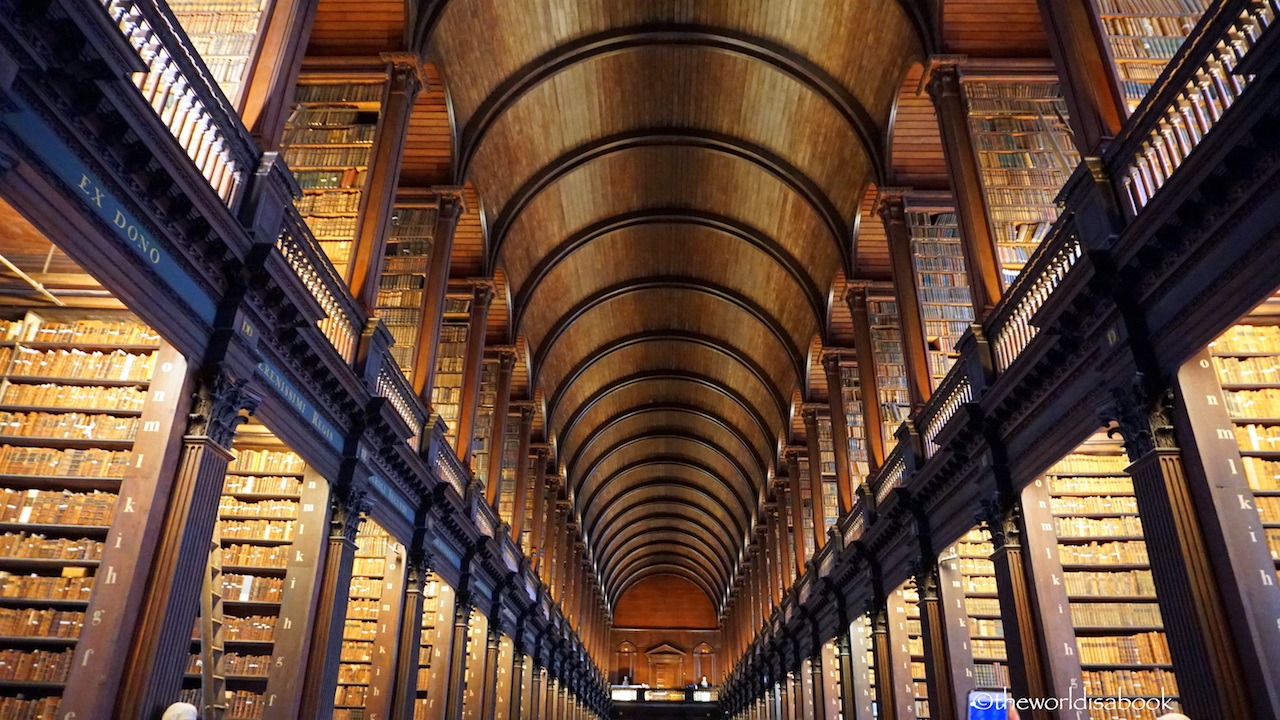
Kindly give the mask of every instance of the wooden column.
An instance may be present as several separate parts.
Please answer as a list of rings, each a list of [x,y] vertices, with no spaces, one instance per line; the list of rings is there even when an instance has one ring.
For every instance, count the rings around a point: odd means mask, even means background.
[[[963,643],[958,644],[951,630],[949,606],[942,595],[944,581],[941,576],[944,571],[936,565],[915,577],[926,671],[926,677],[930,700],[931,717],[940,720],[959,720],[958,708],[964,706],[956,702],[957,692],[956,681],[963,673],[958,656],[967,651],[968,635],[967,622],[960,618],[961,625],[956,629],[965,631]],[[963,608],[963,596],[958,600]],[[958,578],[959,572],[949,573]]]
[[[467,345],[460,400],[457,454],[463,465],[469,468],[477,413],[487,330],[487,317],[489,306],[495,294],[493,286],[486,282],[478,282],[474,287],[467,339]]]
[[[512,516],[509,520],[511,528],[511,538],[517,545],[521,544],[528,508],[530,451],[532,427],[535,413],[535,407],[532,402],[518,403],[519,418],[517,460],[515,471],[515,493]],[[535,493],[539,491],[535,486]]]
[[[510,691],[507,706],[507,720],[522,720],[524,713],[522,707],[524,682],[526,663],[524,654],[519,647],[513,647],[513,652],[511,668]]]
[[[895,296],[898,309],[908,387],[912,413],[916,413],[930,397],[932,388],[918,288],[918,280],[913,263],[910,234],[907,226],[904,189],[882,190],[878,212],[886,229]]]
[[[776,682],[776,690],[778,697],[780,720],[792,720],[792,709],[790,699],[788,683],[785,674]]]
[[[1092,0],[1038,0],[1040,13],[1046,27],[1046,34],[1069,111],[1069,120],[1081,157],[1098,157],[1106,145],[1119,131],[1127,115],[1123,92],[1111,67],[1105,32],[1098,24]]]
[[[543,698],[542,686],[543,682],[544,668],[535,660],[532,667],[531,689],[529,700],[529,711],[527,715],[527,720],[542,720]]]
[[[495,720],[498,696],[497,688],[499,655],[501,647],[501,628],[497,620],[497,616],[500,611],[495,607],[487,625],[486,634],[487,643],[484,659],[484,666],[479,690],[481,698],[480,713],[480,720]]]
[[[284,586],[289,590],[282,595],[281,606],[274,633],[273,655],[282,661],[269,667],[262,720],[284,720],[294,718],[306,692],[305,676],[308,668],[305,660],[309,657],[315,636],[315,623],[320,617],[314,610],[323,590],[323,574],[331,524],[330,483],[313,470],[308,470],[304,478],[299,504],[298,528],[290,548],[291,554],[284,578]]]
[[[545,445],[540,445],[534,448],[535,459],[534,466],[534,487],[533,498],[534,506],[531,513],[532,524],[530,530],[529,547],[528,551],[531,564],[538,577],[544,577],[543,568],[546,551],[545,545],[547,502],[547,467],[549,448]]]
[[[791,696],[793,703],[792,716],[794,720],[806,720],[807,718],[804,707],[805,703],[803,687],[803,683],[800,674],[800,670],[796,670],[788,672],[788,681],[791,686]]]
[[[409,551],[406,563],[406,574],[403,610],[399,619],[398,644],[396,652],[395,676],[390,713],[391,720],[412,720],[414,716],[422,640],[422,621],[424,602],[424,592],[431,574],[424,542]]]
[[[826,539],[826,523],[823,505],[823,482],[821,468],[821,456],[817,410],[814,405],[805,405],[802,409],[802,415],[805,428],[808,453],[808,464],[815,546],[815,554],[824,547]]]
[[[874,660],[869,660],[869,656],[873,654],[873,643],[870,623],[864,623],[861,616],[856,623],[856,632],[846,628],[846,632],[837,636],[837,651],[841,661],[842,699],[842,711],[846,720],[874,720],[874,707],[871,680]]]
[[[796,566],[792,558],[794,548],[788,529],[788,518],[784,515],[788,510],[788,505],[790,494],[786,480],[778,479],[773,482],[778,498],[778,537],[780,557],[780,580],[781,590],[783,594],[790,588],[792,573]]]
[[[402,636],[403,618],[406,608],[408,579],[404,551],[398,544],[392,543],[385,555],[384,570],[378,616],[373,658],[365,702],[365,717],[369,720],[387,720],[392,714],[400,654],[399,641]],[[412,658],[416,659],[418,647],[414,645]],[[419,614],[413,618],[420,626],[421,618]]]
[[[1044,675],[1044,666],[1036,635],[1043,631],[1038,626],[1022,554],[1020,535],[1018,528],[1021,513],[1015,508],[1011,513],[999,513],[989,519],[987,525],[991,535],[994,551],[991,557],[994,567],[1003,625],[1012,690],[1015,697],[1050,697],[1050,686]],[[1049,718],[1047,711],[1031,709],[1025,712],[1031,718]]]
[[[335,487],[331,496],[330,525],[319,594],[312,622],[311,648],[305,663],[304,691],[299,708],[299,717],[322,718],[331,716],[337,684],[337,674],[356,545],[355,538],[364,513],[369,507],[370,500],[364,488],[347,479]],[[348,467],[341,472],[349,476],[355,469]]]
[[[1205,544],[1223,596],[1223,612],[1232,620],[1231,627],[1257,715],[1280,717],[1280,677],[1272,670],[1280,666],[1280,588],[1276,581],[1276,564],[1266,542],[1266,534],[1246,472],[1228,413],[1212,358],[1206,350],[1191,358],[1177,373],[1177,401],[1174,422],[1179,444],[1185,449],[1189,488],[1198,514]]]
[[[813,711],[811,716],[815,720],[825,720],[825,710],[826,704],[824,692],[824,679],[822,658],[820,652],[808,659],[809,664]]]
[[[447,677],[444,720],[462,720],[465,702],[465,680],[469,623],[472,612],[471,599],[468,591],[464,589],[456,593],[453,613],[452,636],[446,676]]]
[[[371,150],[367,182],[361,199],[350,271],[349,286],[362,308],[371,316],[375,309],[397,189],[411,112],[418,94],[427,85],[422,73],[422,62],[416,53],[383,53],[381,59],[387,63],[389,79],[381,117]]]
[[[875,644],[875,672],[877,680],[877,696],[882,716],[885,720],[908,720],[915,717],[915,693],[906,624],[907,620],[905,600],[900,589],[890,594],[887,599],[882,628],[877,619],[873,614],[873,640]]]
[[[769,593],[772,605],[776,606],[781,603],[783,590],[781,579],[783,567],[780,555],[781,545],[778,528],[777,506],[773,503],[766,503],[764,510],[765,515],[766,533],[765,545],[767,549],[769,586]]]
[[[495,402],[490,430],[490,451],[488,457],[485,494],[487,503],[497,512],[499,501],[502,471],[505,458],[504,448],[510,401],[512,375],[516,360],[516,354],[513,348],[503,348],[497,350],[499,364]]]
[[[851,281],[845,299],[851,313],[859,381],[859,397],[861,404],[868,452],[869,470],[873,474],[885,463],[886,445],[883,436],[883,425],[874,350],[868,306],[868,283],[861,281]]]
[[[836,466],[837,488],[841,515],[848,512],[853,508],[854,493],[849,452],[849,436],[846,411],[843,397],[840,362],[842,357],[838,352],[825,351],[822,358],[828,390],[828,402],[831,419],[833,448]]]
[[[84,615],[101,621],[84,623],[67,686],[84,689],[67,695],[58,717],[88,718],[98,716],[115,702],[118,717],[141,717],[161,712],[177,697],[190,652],[192,628],[197,617],[221,493],[241,408],[254,406],[245,383],[220,370],[202,379],[185,435],[179,408],[185,409],[186,362],[168,345],[159,350],[154,383],[150,385],[135,454],[146,465],[129,468],[121,483],[116,518],[96,574],[100,585]],[[119,636],[107,635],[133,627],[132,643],[120,643]],[[171,484],[157,479],[163,476],[173,477]],[[118,687],[119,698],[109,694]]]
[[[1002,294],[1002,280],[993,232],[989,220],[990,214],[983,191],[981,173],[969,126],[968,112],[958,65],[945,59],[934,59],[927,90],[932,100],[941,137],[961,235],[961,242],[976,321],[982,323]]]
[[[1062,567],[1058,559],[1058,544],[1048,486],[1045,479],[1039,478],[1022,490],[1020,503],[1005,511],[989,514],[988,523],[995,551],[992,556],[996,577],[1013,695],[1020,697],[1055,697],[1067,694],[1071,688],[1084,687]],[[1048,720],[1054,717],[1049,711],[1031,709],[1022,713],[1025,720]]]
[[[427,407],[431,408],[431,394],[435,384],[435,376],[449,276],[452,245],[457,223],[462,211],[462,198],[459,193],[441,192],[438,197],[439,209],[433,233],[422,324],[411,380],[415,393],[419,395]]]
[[[1171,397],[1149,398],[1144,390],[1113,390],[1113,405],[1103,414],[1116,420],[1132,465],[1126,470],[1132,477],[1164,627],[1177,679],[1183,711],[1191,717],[1257,717],[1231,629],[1233,622],[1226,616],[1209,552],[1197,518],[1198,510],[1179,449],[1175,444],[1171,422]]]
[[[261,30],[260,48],[245,79],[240,105],[241,117],[260,147],[269,152],[278,150],[287,118],[293,106],[294,90],[320,0],[282,0],[275,3]]]
[[[788,469],[792,514],[794,557],[796,570],[795,579],[802,577],[805,570],[805,551],[803,526],[802,482],[799,466],[799,449],[787,448],[784,453]]]

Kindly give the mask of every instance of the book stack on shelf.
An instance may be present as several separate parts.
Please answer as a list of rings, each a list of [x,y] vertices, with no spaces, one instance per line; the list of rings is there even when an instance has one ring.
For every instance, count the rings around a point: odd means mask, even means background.
[[[441,328],[439,349],[437,355],[435,378],[432,393],[432,410],[446,422],[446,436],[453,447],[458,448],[458,425],[469,325],[469,317],[471,302],[469,297],[446,297],[444,322]]]
[[[479,394],[475,416],[474,431],[471,448],[471,465],[473,474],[480,483],[488,485],[489,456],[493,449],[492,429],[497,395],[497,387],[499,368],[499,360],[486,358],[482,365]]]
[[[1244,472],[1263,526],[1266,542],[1276,566],[1280,570],[1280,330],[1272,307],[1270,317],[1260,321],[1268,324],[1236,324],[1208,346],[1222,390],[1224,404],[1231,419]],[[1275,298],[1263,307],[1277,304]]]
[[[525,557],[532,558],[533,542],[532,530],[534,526],[534,513],[538,511],[541,505],[537,498],[538,489],[536,480],[538,471],[538,454],[532,452],[530,456],[524,460],[527,464],[525,510],[525,516],[519,541]]]
[[[1059,214],[1054,199],[1080,160],[1066,121],[1067,109],[1058,83],[1052,80],[1032,79],[965,79],[971,132],[981,168],[981,176],[1005,286],[1010,285],[1043,239]]]
[[[254,54],[261,25],[264,0],[170,0],[168,4],[223,93],[233,106],[238,105],[247,69]]]
[[[286,160],[304,194],[297,202],[297,206],[321,247],[341,277],[346,277],[350,266],[362,203],[362,191],[366,184],[373,143],[378,127],[385,84],[382,80],[359,82],[328,82],[303,76],[295,90],[295,109],[288,121],[281,146]]]
[[[865,422],[862,411],[862,404],[857,365],[841,364],[840,371],[842,404],[845,410],[851,483],[856,487],[870,472]]]
[[[1208,0],[1097,0],[1096,10],[1104,32],[1107,36],[1115,74],[1120,84],[1130,113],[1136,108],[1182,45],[1208,6]]]
[[[972,323],[974,316],[956,215],[953,210],[913,209],[907,213],[907,222],[911,236],[912,252],[919,290],[920,307],[928,349],[929,370],[934,389],[945,377],[956,357],[955,344]]]
[[[0,320],[0,640],[0,717],[51,719],[55,715],[92,596],[104,544],[117,517],[116,502],[130,461],[160,338],[130,314],[114,312],[41,311],[9,310],[9,318]]]
[[[798,461],[799,472],[801,480],[800,498],[802,514],[802,528],[805,552],[804,561],[808,561],[815,554],[815,528],[812,495],[812,485],[810,480],[809,461],[807,454],[801,454]]]
[[[228,695],[226,718],[261,718],[268,674],[275,651],[275,627],[283,599],[292,540],[297,530],[305,465],[299,456],[279,445],[257,445],[249,433],[232,448],[236,457],[227,470],[219,506],[218,541],[221,547],[222,573],[223,647],[222,666],[217,673],[225,678]],[[194,655],[188,671],[188,682],[200,683],[199,655]],[[192,649],[198,649],[200,640],[198,631]]]
[[[361,720],[365,714],[365,706],[370,694],[372,667],[377,649],[379,614],[384,603],[390,601],[383,599],[384,579],[388,565],[388,560],[396,551],[394,540],[376,521],[366,518],[361,523],[356,538],[356,548],[349,591],[334,703],[334,720]]]
[[[380,278],[375,311],[392,335],[393,341],[390,352],[406,377],[412,379],[418,348],[418,338],[423,325],[431,250],[437,214],[437,208],[397,205],[391,220],[391,229],[387,244],[382,274]]]
[[[867,297],[879,398],[882,412],[882,426],[883,440],[886,448],[892,448],[895,442],[895,434],[901,423],[907,419],[910,413],[910,401],[903,343],[897,303],[890,295],[880,294]]]
[[[432,572],[428,577],[423,589],[423,602],[421,620],[421,636],[413,720],[432,720],[432,708],[437,700],[431,694],[433,661],[436,656],[436,640],[440,631],[448,632],[450,624],[441,603],[441,580]],[[438,667],[436,672],[443,671],[444,667]]]
[[[1096,697],[1176,697],[1177,689],[1147,556],[1147,550],[1132,481],[1124,470],[1130,463],[1118,443],[1098,434],[1055,465],[1046,474],[1060,562],[1087,696]],[[1137,691],[1117,693],[1121,688]]]
[[[899,591],[906,614],[906,637],[910,660],[910,676],[914,691],[915,717],[919,720],[927,720],[930,716],[930,709],[923,638],[918,594],[914,580],[909,582]]]
[[[516,467],[521,460],[518,456],[520,437],[520,418],[518,414],[509,417],[505,426],[505,430],[502,446],[502,461],[500,469],[498,500],[498,518],[510,524],[514,518],[516,483]]]
[[[830,527],[834,526],[839,517],[838,488],[838,478],[836,474],[836,461],[834,449],[832,425],[828,415],[820,412],[817,418],[822,486],[821,510],[823,519],[821,530],[825,534]]]
[[[972,529],[951,548],[962,579],[965,607],[974,667],[974,683],[977,688],[999,689],[1009,687],[1009,676],[1002,618],[997,593],[994,565],[990,559],[993,549],[989,534],[984,529]]]

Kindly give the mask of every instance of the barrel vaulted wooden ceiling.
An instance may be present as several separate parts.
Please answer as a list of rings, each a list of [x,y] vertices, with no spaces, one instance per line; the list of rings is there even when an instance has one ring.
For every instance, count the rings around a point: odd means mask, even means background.
[[[486,234],[459,263],[501,276],[500,311],[488,334],[526,349],[520,385],[540,399],[540,424],[555,447],[610,604],[642,578],[671,573],[695,582],[718,606],[724,601],[781,445],[793,441],[797,397],[820,401],[826,393],[815,349],[852,343],[842,296],[846,277],[887,278],[887,255],[874,213],[875,185],[908,181],[923,187],[945,186],[945,172],[919,65],[929,50],[1043,56],[1034,2],[887,0],[437,0],[416,6],[423,18],[405,22],[416,3],[380,0],[352,15],[350,2],[322,0],[310,52],[362,55],[398,31],[410,46],[425,46],[434,87],[418,99],[401,184],[465,184],[474,191],[470,213]],[[996,11],[1007,19],[1006,33],[989,36]]]

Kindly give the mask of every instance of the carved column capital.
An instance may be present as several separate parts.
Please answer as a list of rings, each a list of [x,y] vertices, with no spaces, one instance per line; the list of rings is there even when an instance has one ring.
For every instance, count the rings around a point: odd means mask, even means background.
[[[1002,496],[996,495],[983,501],[977,518],[983,528],[989,532],[994,550],[1020,547],[1021,506],[1017,503],[1007,503]]]
[[[237,427],[247,421],[247,417],[240,414],[240,410],[246,410],[251,414],[257,409],[260,398],[248,388],[248,379],[233,377],[224,365],[219,364],[201,382],[196,391],[195,402],[188,419],[188,434],[194,436],[204,436],[223,448],[230,449]]]
[[[937,105],[944,96],[960,96],[961,92],[960,79],[961,74],[959,62],[964,60],[964,56],[957,56],[952,55],[931,57],[931,66],[926,89],[932,101]]]
[[[330,538],[343,540],[354,544],[363,515],[372,507],[372,499],[363,483],[353,482],[336,486],[331,490]]]
[[[1098,418],[1107,429],[1108,437],[1121,436],[1129,460],[1135,462],[1156,449],[1176,448],[1172,418],[1173,392],[1167,389],[1153,393],[1142,373],[1135,373],[1129,385],[1110,388],[1108,399],[1097,408]]]

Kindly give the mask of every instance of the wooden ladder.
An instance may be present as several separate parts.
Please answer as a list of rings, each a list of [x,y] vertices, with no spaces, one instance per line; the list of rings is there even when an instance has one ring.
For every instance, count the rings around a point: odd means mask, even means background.
[[[226,714],[227,704],[226,680],[224,668],[225,638],[223,604],[223,575],[220,531],[215,529],[209,555],[208,566],[204,578],[204,588],[201,607],[201,649],[202,671],[201,683],[202,691],[202,717],[206,720],[222,720]]]

